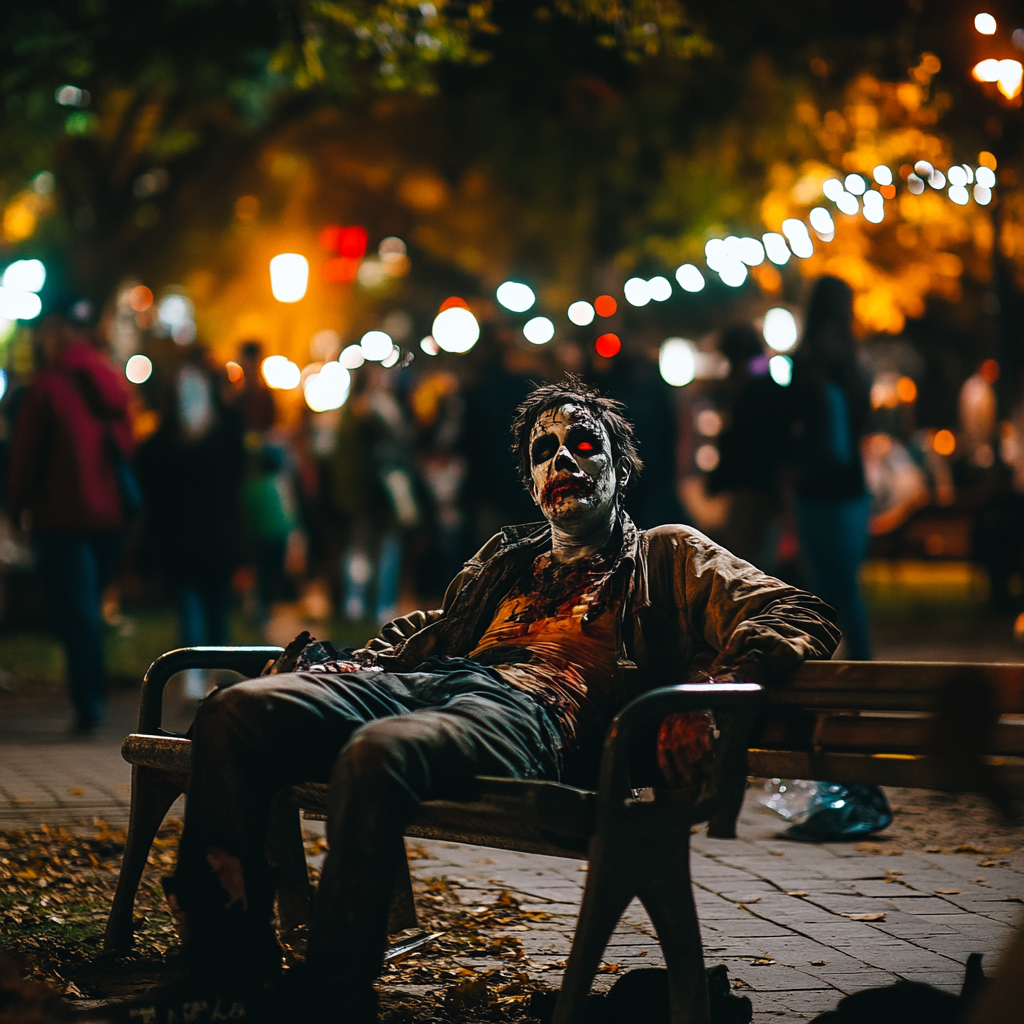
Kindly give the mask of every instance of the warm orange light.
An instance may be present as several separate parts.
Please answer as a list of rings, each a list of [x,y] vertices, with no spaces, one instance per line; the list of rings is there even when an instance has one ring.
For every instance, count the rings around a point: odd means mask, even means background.
[[[910,404],[916,401],[918,392],[916,384],[912,378],[904,376],[898,379],[896,383],[896,389],[897,395],[900,401],[906,404]]]
[[[138,285],[129,291],[129,305],[135,311],[141,313],[146,311],[152,306],[154,299],[152,291],[147,287],[143,285]]]
[[[896,192],[896,187],[892,184],[884,185],[879,188],[880,192],[885,199],[891,199],[895,198]]]
[[[613,333],[606,333],[597,338],[595,342],[595,349],[598,355],[604,358],[611,358],[618,354],[621,349],[621,342],[618,336]]]
[[[986,381],[991,384],[996,382],[999,378],[1000,374],[1000,369],[999,365],[995,359],[985,359],[979,368],[979,375]]]
[[[454,307],[460,307],[465,309],[469,309],[468,303],[462,298],[455,296],[451,296],[443,302],[439,308],[439,313]]]
[[[335,282],[348,282],[355,281],[361,260],[357,258],[343,257],[339,256],[329,260],[323,264],[321,272],[324,280]]]
[[[260,208],[260,202],[257,197],[250,195],[243,195],[238,198],[235,203],[235,215],[240,220],[246,221],[254,219],[258,215]]]
[[[616,313],[617,309],[617,303],[614,297],[607,295],[601,295],[596,298],[594,302],[594,309],[599,316],[606,317],[610,317]]]
[[[991,58],[979,62],[972,70],[973,77],[979,81],[989,83],[996,83],[999,90],[1006,98],[1011,100],[1020,94],[1024,69],[1020,61],[1012,59],[998,60]]]
[[[225,365],[226,374],[230,382],[235,385],[240,384],[244,381],[244,369],[236,362],[232,361],[228,361]]]
[[[953,433],[946,429],[938,431],[935,435],[932,443],[934,451],[941,456],[948,456],[952,455],[956,447],[956,442]]]
[[[994,171],[997,167],[997,161],[995,156],[991,152],[983,151],[978,154],[978,164]]]

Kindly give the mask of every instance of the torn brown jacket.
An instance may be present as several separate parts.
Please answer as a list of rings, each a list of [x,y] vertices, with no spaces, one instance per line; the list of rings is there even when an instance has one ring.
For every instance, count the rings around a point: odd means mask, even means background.
[[[685,525],[668,525],[641,532],[623,513],[620,518],[620,553],[613,571],[613,593],[621,601],[618,668],[623,702],[652,687],[705,679],[751,681],[769,685],[787,676],[805,659],[830,659],[841,638],[832,609],[813,595],[772,578]],[[392,671],[410,671],[432,656],[467,657],[491,622],[501,601],[538,555],[552,548],[550,525],[541,523],[505,528],[470,559],[445,593],[442,610],[415,612],[386,626],[367,649],[376,663]]]

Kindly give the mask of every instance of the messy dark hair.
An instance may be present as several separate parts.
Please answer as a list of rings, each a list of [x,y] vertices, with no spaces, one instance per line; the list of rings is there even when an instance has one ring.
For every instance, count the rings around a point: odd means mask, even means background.
[[[595,388],[585,383],[576,375],[568,374],[559,382],[535,386],[516,410],[511,427],[513,438],[512,450],[521,480],[528,490],[531,483],[530,435],[538,418],[542,413],[566,404],[582,406],[596,419],[603,423],[610,437],[613,464],[624,458],[629,471],[627,487],[637,480],[644,465],[638,452],[633,423],[624,415],[626,407],[623,403],[603,395]]]

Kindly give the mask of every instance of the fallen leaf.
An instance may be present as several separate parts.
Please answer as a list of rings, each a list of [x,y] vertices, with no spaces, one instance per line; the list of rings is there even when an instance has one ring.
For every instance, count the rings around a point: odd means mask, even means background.
[[[986,867],[990,867],[999,866],[999,862],[992,860],[986,860],[978,862],[978,866]]]
[[[956,853],[979,854],[983,854],[985,851],[971,844],[962,844],[954,848],[953,852]]]
[[[942,853],[942,848],[937,846],[930,846],[925,848],[925,852],[932,853]]]
[[[934,891],[938,894],[945,895],[960,894],[960,890],[942,889],[938,889]]]
[[[997,847],[992,850],[992,854],[1000,855],[1010,853],[1013,849],[1010,847]]]
[[[85,789],[78,787],[70,787],[67,791],[69,795],[77,797],[84,796],[85,794]]]
[[[601,964],[598,968],[598,973],[606,973],[604,974],[617,973],[621,966],[617,963],[612,964]]]
[[[827,964],[828,962],[824,960],[816,960],[810,961],[810,965],[817,966],[822,966]]]
[[[741,899],[737,902],[737,906],[741,907],[745,905],[752,904],[759,902],[761,897],[757,896],[754,896],[749,898]]]
[[[874,912],[876,913],[852,914],[846,915],[849,919],[859,921],[878,921],[886,919],[886,913],[882,912]]]
[[[762,957],[751,960],[751,965],[760,966],[765,965],[769,965],[775,962],[770,955],[765,954]]]
[[[808,896],[808,892],[804,891],[787,891],[785,895],[796,897],[804,897]]]
[[[972,880],[973,884],[978,884],[986,882],[984,877],[979,877]]]

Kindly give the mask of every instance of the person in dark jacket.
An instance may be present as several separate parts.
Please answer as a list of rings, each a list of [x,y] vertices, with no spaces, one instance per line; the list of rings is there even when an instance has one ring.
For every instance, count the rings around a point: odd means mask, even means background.
[[[243,532],[242,489],[245,464],[243,441],[244,427],[240,415],[223,403],[219,379],[206,364],[201,350],[195,350],[176,372],[165,397],[161,426],[139,449],[137,466],[146,501],[146,550],[178,603],[181,643],[185,646],[227,644],[231,576],[241,557]]]
[[[632,697],[652,687],[685,680],[774,681],[808,658],[829,658],[839,639],[825,604],[767,576],[687,527],[675,525],[640,532],[621,508],[622,495],[642,467],[622,405],[571,379],[534,389],[518,411],[513,433],[523,481],[545,520],[528,526],[506,528],[469,561],[448,589],[442,608],[393,621],[367,648],[342,661],[282,663],[281,673],[227,687],[200,706],[193,727],[192,767],[175,874],[164,881],[191,963],[259,981],[280,967],[280,950],[273,932],[273,876],[265,852],[271,795],[278,786],[309,779],[330,780],[328,831],[330,849],[322,873],[303,982],[309,1018],[364,1022],[376,1019],[373,980],[381,968],[387,937],[388,907],[401,836],[422,800],[470,798],[477,775],[593,781],[600,747],[611,718]],[[669,715],[651,744],[665,782],[696,793],[713,726],[706,712]],[[506,450],[495,440],[495,459]]]
[[[851,660],[868,660],[872,657],[867,613],[859,589],[859,570],[867,550],[871,496],[867,493],[860,447],[870,407],[870,380],[858,363],[852,329],[852,291],[843,280],[826,276],[817,281],[809,303],[803,337],[794,359],[793,378],[787,394],[796,479],[796,503],[801,557],[811,589],[835,608]]]
[[[126,379],[92,344],[84,331],[56,313],[40,324],[39,336],[47,363],[24,395],[17,419],[10,471],[10,507],[13,518],[31,529],[38,568],[53,624],[66,652],[67,673],[77,733],[89,734],[104,716],[105,688],[101,611],[102,594],[116,567],[125,515],[119,481],[120,465],[130,457],[133,444]]]

